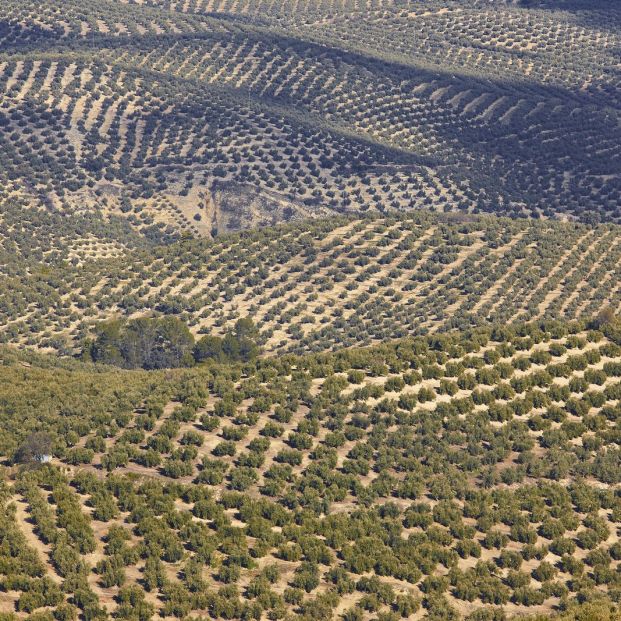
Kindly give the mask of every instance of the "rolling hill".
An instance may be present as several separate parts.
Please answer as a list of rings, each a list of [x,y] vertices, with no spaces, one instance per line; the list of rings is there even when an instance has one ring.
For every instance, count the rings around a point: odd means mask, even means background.
[[[0,621],[399,621],[620,621],[621,606],[621,4],[614,0],[0,0]]]
[[[621,11],[616,1],[556,2],[353,0],[214,0],[158,1],[82,0],[42,3],[37,0],[1,0],[0,5],[0,176],[3,198],[73,217],[125,218],[134,230],[160,242],[184,233],[194,236],[335,213],[420,208],[612,221],[620,220],[620,77]]]
[[[0,318],[0,335],[4,342],[22,346],[54,348],[66,354],[74,351],[97,323],[116,316],[176,315],[186,322],[195,334],[221,334],[242,317],[251,316],[261,332],[265,354],[327,350],[459,327],[535,319],[592,318],[606,305],[617,311],[621,304],[621,228],[612,224],[590,227],[585,225],[547,221],[435,215],[417,212],[406,215],[361,218],[328,218],[221,236],[215,241],[188,240],[152,249],[147,247],[131,252],[119,245],[116,258],[91,259],[103,242],[98,241],[63,254],[39,247],[29,233],[7,235],[15,246],[7,253]]]
[[[597,604],[605,596],[617,600],[621,583],[619,405],[621,394],[620,331],[602,333],[579,323],[552,322],[407,339],[338,353],[267,359],[243,366],[218,366],[157,372],[123,371],[2,350],[0,393],[2,433],[0,454],[8,456],[35,431],[49,436],[51,463],[38,468],[10,469],[1,488],[0,537],[0,559],[4,575],[0,601],[4,610],[69,617],[77,611],[87,619],[211,618],[218,619],[500,619],[570,607],[575,601],[595,605],[565,619],[617,619],[614,603]]]

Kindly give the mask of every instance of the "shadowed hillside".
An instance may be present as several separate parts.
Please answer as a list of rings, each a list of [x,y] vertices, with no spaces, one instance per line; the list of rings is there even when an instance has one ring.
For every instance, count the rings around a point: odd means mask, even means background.
[[[619,80],[620,10],[616,3],[532,2],[529,7],[504,2],[367,0],[313,0],[309,2],[206,0],[143,2],[66,0],[63,4],[2,0],[0,38],[0,145],[3,194],[49,210],[123,216],[138,231],[167,238],[180,233],[209,236],[215,232],[337,212],[420,208],[568,217],[589,220],[619,220],[620,186]]]

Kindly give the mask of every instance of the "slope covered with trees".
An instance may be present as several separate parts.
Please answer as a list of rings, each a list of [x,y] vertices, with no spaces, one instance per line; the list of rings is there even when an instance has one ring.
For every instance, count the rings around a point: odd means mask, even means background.
[[[621,33],[621,14],[616,1],[515,3],[499,1],[311,0],[299,2],[264,0],[200,0],[176,1],[66,0],[61,4],[31,0],[2,0],[0,43],[0,177],[3,197],[74,216],[123,217],[133,229],[147,236],[180,234],[196,235],[336,212],[418,208],[571,217],[587,221],[620,219],[620,108],[618,55]]]
[[[560,222],[435,216],[418,212],[397,217],[337,218],[286,225],[222,237],[215,241],[186,241],[156,249],[125,253],[122,258],[81,262],[42,269],[36,252],[33,260],[8,256],[2,286],[5,293],[0,311],[0,336],[5,343],[51,348],[66,354],[79,349],[101,322],[120,317],[171,315],[186,323],[197,339],[204,335],[225,336],[239,319],[252,318],[259,331],[259,343],[267,354],[329,349],[370,343],[389,338],[486,323],[543,318],[577,318],[594,316],[607,305],[618,311],[621,304],[621,229],[616,225],[587,226]]]
[[[510,621],[619,621],[621,615],[621,7],[608,0],[0,0],[0,621],[296,621]]]
[[[213,618],[218,619],[447,619],[496,620],[529,613],[542,615],[566,609],[561,619],[615,619],[621,594],[619,403],[621,398],[621,328],[608,316],[599,331],[580,323],[540,323],[415,338],[329,354],[258,360],[249,364],[154,372],[116,370],[5,350],[0,385],[3,436],[0,453],[16,464],[3,471],[0,555],[16,557],[4,567],[3,610],[71,620],[76,613],[87,619]],[[31,437],[43,428],[50,434],[52,464],[19,466]]]

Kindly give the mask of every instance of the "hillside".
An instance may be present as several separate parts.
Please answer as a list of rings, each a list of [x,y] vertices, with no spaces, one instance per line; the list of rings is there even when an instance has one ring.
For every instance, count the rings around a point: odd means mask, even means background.
[[[125,251],[122,258],[95,261],[39,248],[29,234],[12,234],[13,250],[7,254],[1,285],[4,292],[0,307],[0,335],[3,342],[72,352],[98,322],[119,315],[133,317],[155,313],[179,315],[195,334],[221,334],[242,317],[250,316],[261,331],[265,354],[325,350],[380,341],[384,339],[486,323],[558,318],[593,318],[604,306],[621,307],[621,228],[615,225],[586,226],[561,222],[486,218],[451,218],[415,212],[407,216],[323,219],[224,236],[214,241],[185,241],[151,250]]]
[[[0,621],[621,621],[621,2],[617,0],[0,0]]]
[[[65,216],[106,222],[109,217],[123,217],[136,232],[161,242],[183,233],[194,236],[343,212],[419,208],[616,221],[620,218],[621,101],[618,50],[621,43],[621,10],[615,0],[517,2],[457,0],[414,2],[402,0],[183,0],[65,0],[61,3],[32,0],[0,0],[0,180],[4,199]],[[102,242],[104,255],[119,250],[115,236]],[[75,233],[72,240],[80,245],[94,240]]]
[[[0,563],[6,573],[0,595],[3,611],[15,608],[19,616],[53,609],[57,618],[70,619],[75,606],[88,619],[206,618],[223,619],[445,619],[498,620],[529,613],[549,613],[574,601],[597,602],[598,595],[618,600],[621,585],[620,498],[621,467],[619,445],[621,350],[619,333],[587,330],[583,324],[559,322],[407,339],[339,353],[263,360],[243,368],[218,366],[153,373],[114,370],[3,350],[0,371],[1,455],[8,456],[36,430],[50,434],[52,464],[36,469],[9,468],[1,492],[0,541]],[[618,613],[598,616],[589,607],[579,616],[567,615],[565,619],[617,619]]]

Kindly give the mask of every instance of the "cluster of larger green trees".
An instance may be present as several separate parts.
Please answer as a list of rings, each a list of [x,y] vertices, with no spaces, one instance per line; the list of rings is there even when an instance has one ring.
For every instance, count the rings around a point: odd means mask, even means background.
[[[255,358],[260,350],[257,344],[258,331],[250,318],[244,318],[237,321],[233,330],[228,332],[222,337],[206,335],[196,341],[186,324],[174,315],[160,317],[146,317],[128,320],[118,319],[104,322],[96,328],[96,338],[85,343],[82,356],[95,362],[118,366],[129,369],[158,369],[187,367],[210,360],[218,362],[246,362]]]

